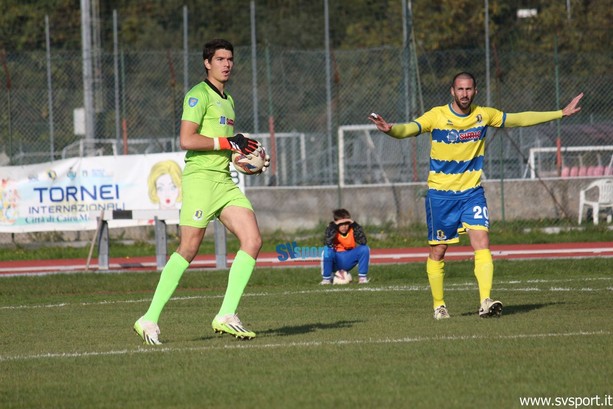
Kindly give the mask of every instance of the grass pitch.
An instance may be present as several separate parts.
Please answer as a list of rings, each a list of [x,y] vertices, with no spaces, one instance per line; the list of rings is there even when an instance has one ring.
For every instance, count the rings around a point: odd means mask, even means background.
[[[478,319],[478,292],[470,262],[447,262],[446,300],[452,319],[437,322],[432,317],[431,299],[423,263],[371,267],[371,284],[320,287],[318,269],[256,269],[238,310],[243,323],[258,334],[255,340],[243,341],[213,333],[209,324],[221,304],[228,272],[224,271],[187,271],[160,320],[162,346],[143,346],[131,329],[134,321],[147,310],[159,273],[77,274],[0,278],[0,408],[468,408],[521,408],[520,398],[602,397],[612,396],[613,360],[613,274],[610,259],[582,259],[578,260],[495,261],[494,296],[506,305],[501,319]]]

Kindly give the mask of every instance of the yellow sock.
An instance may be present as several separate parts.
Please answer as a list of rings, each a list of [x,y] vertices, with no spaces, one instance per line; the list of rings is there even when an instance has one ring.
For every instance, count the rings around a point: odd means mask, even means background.
[[[494,270],[491,252],[489,249],[475,250],[475,267],[474,271],[478,284],[481,302],[485,299],[490,297],[493,280],[493,270]]]
[[[445,305],[444,298],[444,290],[443,286],[444,276],[444,261],[435,261],[429,258],[427,260],[427,273],[433,299],[433,305],[434,309],[442,305]]]

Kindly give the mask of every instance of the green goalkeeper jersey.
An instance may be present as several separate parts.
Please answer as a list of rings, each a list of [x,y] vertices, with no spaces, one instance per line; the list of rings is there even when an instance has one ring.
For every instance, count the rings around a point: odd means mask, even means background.
[[[206,79],[189,90],[184,99],[182,120],[190,121],[198,124],[198,133],[204,137],[230,137],[234,135],[234,127],[235,115],[233,98],[228,94],[223,95]],[[183,172],[183,176],[197,175],[204,179],[222,182],[232,182],[229,171],[229,163],[231,156],[231,151],[226,150],[218,151],[200,151],[188,150],[185,157],[186,166]]]

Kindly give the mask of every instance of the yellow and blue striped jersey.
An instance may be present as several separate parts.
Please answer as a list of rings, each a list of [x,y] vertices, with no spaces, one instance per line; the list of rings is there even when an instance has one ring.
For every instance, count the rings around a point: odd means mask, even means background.
[[[451,104],[435,107],[413,121],[419,126],[419,133],[431,132],[431,139],[430,170],[428,180],[429,188],[445,196],[452,196],[462,193],[480,186],[484,163],[485,143],[488,127],[503,127],[506,119],[506,114],[494,108],[473,105],[469,114],[458,114],[452,110]]]
[[[562,110],[553,111],[535,112],[506,113],[494,108],[473,105],[469,114],[459,114],[453,111],[451,104],[435,107],[413,121],[405,124],[395,124],[387,134],[398,139],[415,136],[427,132],[431,133],[432,141],[428,182],[430,192],[443,197],[456,197],[463,193],[470,193],[474,189],[480,186],[484,163],[485,141],[488,127],[510,127],[530,126],[562,118],[563,114]]]
[[[497,109],[473,105],[469,114],[458,114],[452,110],[451,104],[433,108],[414,121],[420,126],[422,132],[430,132],[432,140],[430,159],[430,171],[428,179],[428,188],[447,193],[456,194],[480,186],[483,169],[485,148],[485,139],[487,134],[488,126],[499,127],[504,126],[505,114]]]

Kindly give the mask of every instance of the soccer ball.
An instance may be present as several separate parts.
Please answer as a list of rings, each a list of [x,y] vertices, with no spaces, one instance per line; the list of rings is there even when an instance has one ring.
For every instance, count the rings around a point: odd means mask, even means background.
[[[265,165],[266,161],[266,153],[264,148],[265,147],[261,146],[253,152],[249,154],[245,154],[238,152],[232,152],[232,163],[234,167],[237,171],[248,175],[252,175],[261,173]]]
[[[348,284],[352,281],[352,277],[350,273],[344,270],[338,270],[334,275],[333,280],[333,284],[338,285],[343,285]]]

